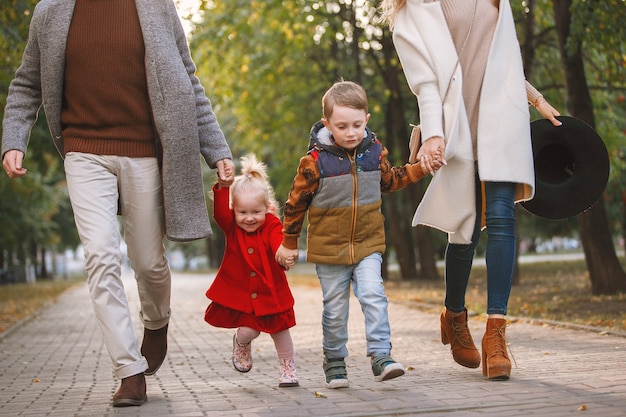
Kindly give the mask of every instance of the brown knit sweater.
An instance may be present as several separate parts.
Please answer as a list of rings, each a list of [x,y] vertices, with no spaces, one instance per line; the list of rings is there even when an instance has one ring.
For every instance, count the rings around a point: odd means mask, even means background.
[[[65,152],[77,152],[134,157],[152,157],[156,155],[155,138],[144,63],[144,44],[134,0],[77,0],[67,40],[65,77],[64,82],[64,100],[61,118],[63,130]]]

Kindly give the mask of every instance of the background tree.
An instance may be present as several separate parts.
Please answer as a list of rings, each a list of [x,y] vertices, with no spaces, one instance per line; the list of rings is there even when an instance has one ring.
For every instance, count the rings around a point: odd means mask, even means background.
[[[217,98],[218,117],[226,117],[224,127],[236,153],[254,151],[268,163],[280,199],[286,197],[297,163],[293,155],[301,155],[307,150],[309,126],[320,117],[319,99],[328,85],[340,78],[351,79],[364,85],[370,97],[373,115],[370,124],[390,150],[395,161],[406,161],[409,123],[420,120],[415,100],[409,92],[392,45],[390,33],[376,21],[377,1],[316,1],[301,0],[286,3],[280,1],[250,2],[235,1],[209,3],[202,22],[194,33],[192,47],[199,65],[199,76],[205,77],[209,92]],[[557,106],[572,100],[566,87],[561,55],[550,1],[546,0],[512,1],[519,32],[527,77]],[[396,255],[403,277],[438,278],[435,262],[437,255],[445,245],[445,237],[428,229],[407,227],[414,209],[422,194],[422,183],[406,191],[385,196],[384,205],[387,222],[390,253]],[[585,59],[592,63],[594,76],[612,74],[613,86],[623,83],[622,71],[605,71],[609,67],[615,68],[615,57],[623,57],[623,46],[613,49],[598,46],[622,31],[620,24],[624,2],[602,2],[602,14],[596,9],[579,21],[603,23],[606,30],[603,35],[583,33],[589,45]],[[521,240],[538,230],[575,235],[577,224],[569,220],[555,222],[537,218],[520,209]],[[425,232],[427,236],[415,239],[415,233]],[[218,55],[220,66],[213,65]],[[606,97],[607,88],[598,95]],[[579,1],[580,5],[595,3]]]
[[[0,269],[13,268],[18,275],[22,275],[26,264],[33,264],[38,277],[44,277],[48,275],[45,263],[45,254],[76,247],[78,241],[65,188],[65,181],[61,161],[52,143],[44,118],[40,117],[32,131],[28,154],[23,165],[29,169],[29,174],[18,180],[11,180],[5,175],[0,175],[0,231]],[[4,113],[4,109],[8,87],[20,62],[28,34],[28,26],[36,0],[5,0],[0,5],[0,68],[0,118]]]
[[[391,33],[376,20],[377,0],[228,1],[199,0],[201,10],[192,17],[197,24],[190,40],[200,75],[236,158],[252,151],[266,162],[280,201],[286,199],[300,156],[307,151],[310,126],[321,117],[320,97],[330,84],[343,77],[364,84],[370,97],[371,127],[390,150],[393,163],[407,161],[409,124],[420,121],[416,101],[409,91],[391,41]],[[616,257],[606,247],[613,246],[613,238],[626,236],[626,182],[623,141],[626,133],[625,72],[626,4],[625,0],[516,0],[511,2],[517,23],[527,78],[563,112],[593,122],[608,146],[612,171],[599,218],[596,207],[578,218],[556,222],[538,218],[518,208],[520,241],[530,242],[541,236],[580,234],[586,257],[601,261],[588,267],[596,291],[603,292],[621,288],[623,271],[615,265]],[[42,116],[34,128],[25,165],[30,169],[26,180],[11,181],[0,175],[0,267],[27,262],[41,264],[42,253],[76,247],[78,241],[66,192],[61,161],[52,145]],[[427,181],[423,181],[403,191],[384,196],[383,209],[387,219],[389,256],[396,257],[402,278],[439,279],[435,262],[445,246],[445,234],[426,228],[408,226]],[[4,108],[8,86],[18,65],[28,33],[28,25],[36,0],[5,0],[0,5],[0,117]],[[189,258],[200,252],[208,252],[214,265],[220,262],[223,245],[217,228],[215,238],[182,247]],[[588,118],[581,111],[580,102],[601,116]],[[207,185],[214,181],[213,172],[205,170]],[[603,230],[600,239],[589,230]],[[578,89],[582,84],[587,91],[588,99]],[[572,71],[576,71],[577,81],[572,83]]]
[[[595,29],[601,33],[607,22],[623,23],[625,5],[616,10],[607,7],[608,2],[592,1],[574,5],[572,0],[553,0],[555,21],[568,98],[568,110],[574,116],[586,122],[593,127],[596,126],[593,104],[586,77],[582,43],[587,27],[600,23]],[[626,275],[617,258],[604,207],[604,201],[600,200],[589,210],[578,216],[579,229],[592,286],[592,293],[597,294],[610,293],[626,290]],[[607,55],[608,61],[621,65],[626,54],[617,55],[617,62],[610,57],[615,56],[611,50],[604,50],[602,55]],[[623,40],[626,31],[618,30],[618,38]],[[609,36],[605,34],[598,39],[612,39],[613,33]],[[615,71],[610,71],[606,80],[610,81]],[[614,21],[615,17],[620,15],[621,10],[621,19]],[[611,43],[619,49],[620,44]]]
[[[254,152],[267,163],[280,201],[285,201],[298,163],[298,157],[307,153],[310,126],[321,117],[321,96],[332,83],[343,78],[364,84],[370,100],[370,128],[379,134],[384,144],[389,148],[392,162],[399,164],[408,159],[407,141],[410,121],[417,122],[417,108],[413,97],[408,90],[391,42],[390,33],[377,25],[377,2],[367,1],[236,1],[206,4],[204,18],[193,33],[191,46],[198,66],[198,72],[215,104],[217,114],[236,154]],[[408,226],[421,193],[421,183],[403,192],[386,195],[382,206],[387,219],[389,253],[396,254],[402,277],[413,278],[417,276],[413,233],[421,233],[420,244],[421,265],[430,265],[428,277],[437,277],[433,250],[427,251],[431,232],[427,229],[414,229]],[[413,105],[407,106],[407,96]]]

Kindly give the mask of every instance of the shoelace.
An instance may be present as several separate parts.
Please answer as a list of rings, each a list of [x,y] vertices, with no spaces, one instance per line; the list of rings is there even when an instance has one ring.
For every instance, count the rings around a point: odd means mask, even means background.
[[[465,323],[458,323],[453,321],[451,322],[454,336],[464,348],[473,348],[474,346],[472,338],[468,328]]]
[[[494,331],[497,335],[490,336],[497,342],[494,345],[494,350],[490,356],[496,356],[498,355],[507,356],[507,350],[516,368],[517,366],[516,361],[514,357],[513,353],[510,347],[505,334],[505,330],[508,324],[504,324],[506,325],[499,328],[494,329]]]
[[[239,343],[239,342],[235,340],[235,353],[237,357],[244,361],[248,361],[249,360],[251,356],[250,343],[243,345]]]

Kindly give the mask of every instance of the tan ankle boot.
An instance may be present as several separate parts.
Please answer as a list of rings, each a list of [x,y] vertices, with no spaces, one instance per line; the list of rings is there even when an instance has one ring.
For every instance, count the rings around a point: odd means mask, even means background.
[[[487,322],[486,332],[482,340],[482,346],[483,376],[489,379],[496,380],[508,380],[511,372],[511,364],[507,352],[507,346],[505,334],[506,326],[506,320],[497,318],[489,318]]]
[[[451,344],[451,350],[454,360],[461,365],[470,368],[477,368],[480,364],[480,355],[473,341],[471,334],[467,325],[467,309],[462,315],[454,316],[445,307],[440,316],[441,326],[441,340],[444,345]]]

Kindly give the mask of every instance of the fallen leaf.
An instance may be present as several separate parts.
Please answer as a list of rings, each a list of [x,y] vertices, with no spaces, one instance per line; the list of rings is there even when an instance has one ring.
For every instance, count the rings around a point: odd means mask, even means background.
[[[315,392],[315,397],[318,398],[326,398],[328,397],[324,394],[319,392]]]

